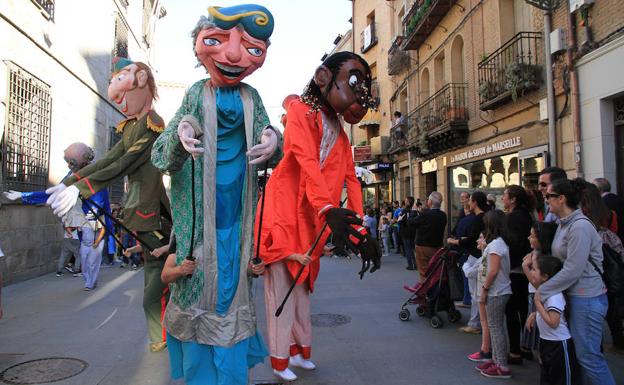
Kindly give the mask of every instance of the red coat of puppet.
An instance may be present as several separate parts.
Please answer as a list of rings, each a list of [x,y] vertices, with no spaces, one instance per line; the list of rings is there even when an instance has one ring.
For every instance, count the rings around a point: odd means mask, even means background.
[[[309,106],[298,100],[290,102],[287,114],[287,122],[284,134],[284,157],[273,171],[266,187],[265,207],[260,244],[260,255],[266,265],[283,260],[294,280],[302,264],[284,259],[293,253],[306,254],[324,223],[322,214],[328,207],[339,207],[343,187],[346,183],[348,202],[348,208],[363,216],[361,186],[359,180],[356,178],[350,143],[342,128],[334,145],[321,167],[319,150],[323,134],[322,112],[313,112]],[[320,267],[319,259],[323,248],[323,241],[331,232],[327,228],[323,237],[311,255],[314,260],[305,269],[297,284],[307,281],[312,292]],[[259,226],[257,217],[255,231]],[[261,200],[257,209],[260,213]]]

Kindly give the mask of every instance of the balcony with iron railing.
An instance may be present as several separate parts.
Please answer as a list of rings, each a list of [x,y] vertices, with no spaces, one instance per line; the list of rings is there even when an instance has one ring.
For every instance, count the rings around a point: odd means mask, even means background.
[[[375,22],[367,25],[361,33],[360,35],[361,47],[361,53],[365,53],[378,43],[378,37],[376,31]]]
[[[403,28],[405,39],[403,48],[407,50],[416,50],[422,44],[433,31],[455,3],[457,3],[457,0],[416,0],[407,15],[403,20]]]
[[[410,64],[410,58],[408,53],[401,48],[401,44],[403,40],[403,36],[397,36],[394,40],[391,46],[388,51],[388,75],[391,76],[397,75],[408,69]]]
[[[531,90],[539,89],[543,83],[543,61],[542,34],[538,32],[520,32],[494,52],[486,57],[478,64],[479,104],[481,110],[490,110],[500,106],[511,100],[515,101],[518,97]]]
[[[408,138],[411,147],[416,147],[418,155],[427,156],[465,144],[467,139],[468,131],[468,122],[469,116],[467,106],[467,91],[468,87],[466,83],[448,83],[409,114],[408,119],[411,125]]]

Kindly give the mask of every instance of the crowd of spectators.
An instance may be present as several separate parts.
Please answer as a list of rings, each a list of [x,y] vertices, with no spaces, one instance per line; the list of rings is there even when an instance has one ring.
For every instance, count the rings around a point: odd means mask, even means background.
[[[429,260],[440,248],[447,247],[457,252],[464,281],[464,296],[455,306],[470,308],[470,317],[466,325],[460,328],[463,332],[481,335],[480,349],[466,357],[477,363],[476,369],[486,377],[511,378],[511,366],[537,359],[541,367],[540,382],[544,384],[572,383],[615,384],[603,353],[603,322],[607,321],[613,345],[607,348],[624,355],[624,300],[622,293],[610,289],[603,261],[609,256],[624,265],[624,248],[622,244],[624,229],[624,200],[612,192],[608,179],[598,178],[590,182],[579,178],[569,180],[564,170],[551,166],[540,172],[537,189],[533,191],[514,184],[505,188],[497,206],[496,197],[483,191],[462,191],[459,197],[459,216],[445,239],[448,217],[442,209],[442,194],[436,191],[429,194],[424,204],[418,199],[408,195],[400,205],[398,201],[383,205],[377,214],[373,208],[366,208],[365,226],[382,241],[385,256],[391,252],[404,256],[407,270],[418,270],[420,281],[424,280]]]

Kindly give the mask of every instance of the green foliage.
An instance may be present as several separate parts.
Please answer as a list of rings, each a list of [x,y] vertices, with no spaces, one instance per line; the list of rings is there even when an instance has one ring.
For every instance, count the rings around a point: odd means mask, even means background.
[[[406,34],[408,37],[415,28],[416,28],[426,12],[427,12],[433,0],[424,0],[422,4],[418,8],[416,12],[409,22],[406,29]]]
[[[506,80],[505,89],[511,92],[512,101],[517,101],[519,95],[521,95],[526,91],[538,87],[542,82],[542,65],[529,64],[518,61],[513,61],[506,69]]]

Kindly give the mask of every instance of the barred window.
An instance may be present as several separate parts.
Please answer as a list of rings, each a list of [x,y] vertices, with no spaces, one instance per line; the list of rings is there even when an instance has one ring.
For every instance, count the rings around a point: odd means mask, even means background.
[[[624,124],[624,96],[617,98],[614,100],[615,112],[615,119],[616,125],[620,125]]]
[[[154,14],[154,0],[143,0],[143,16],[142,33],[144,42],[148,47],[152,44],[153,25],[152,18]]]
[[[128,58],[128,28],[123,19],[121,15],[117,14],[115,22],[115,30],[114,45],[112,53],[112,58],[121,57]]]
[[[54,21],[54,15],[55,1],[53,0],[33,0],[33,1],[38,7],[40,9],[43,16],[52,21]]]
[[[109,198],[111,203],[122,205],[123,201],[124,193],[124,184],[125,178],[122,178],[115,181],[109,188]],[[109,150],[113,148],[121,139],[122,135],[115,132],[116,127],[110,127],[109,142]]]
[[[5,129],[0,142],[0,161],[2,168],[2,190],[34,191],[44,189],[48,183],[51,113],[51,99],[50,86],[10,61],[5,61],[8,72],[8,87]]]

